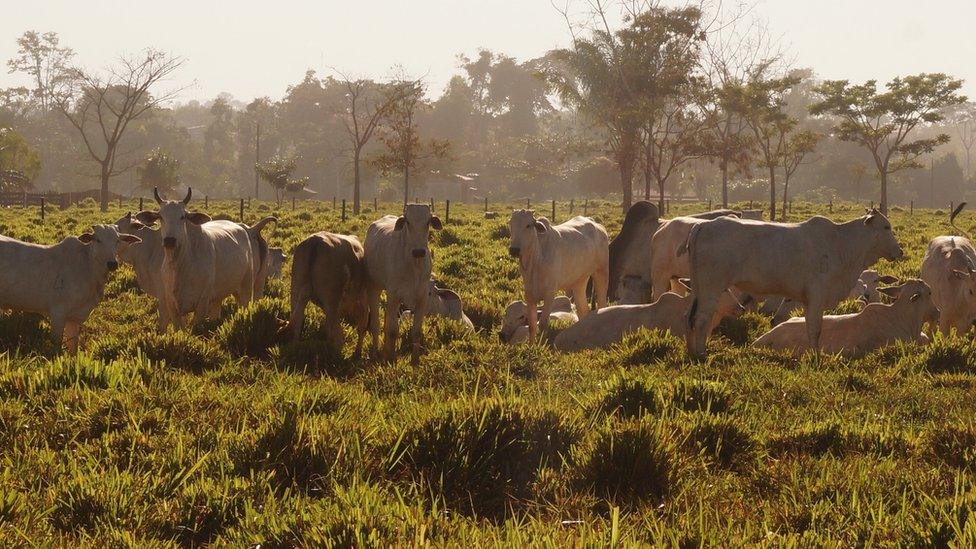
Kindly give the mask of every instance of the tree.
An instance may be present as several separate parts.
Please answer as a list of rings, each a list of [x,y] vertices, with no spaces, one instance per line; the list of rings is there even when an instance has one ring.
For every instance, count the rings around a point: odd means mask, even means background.
[[[384,120],[386,124],[380,138],[386,149],[371,160],[385,174],[399,172],[403,174],[404,190],[404,206],[409,202],[409,195],[411,170],[417,167],[418,163],[426,160],[447,157],[450,143],[433,139],[422,141],[418,134],[416,120],[419,109],[425,106],[424,101],[425,89],[420,81],[401,79],[386,89],[390,108],[385,110]]]
[[[8,128],[0,128],[0,191],[22,191],[32,187],[33,182],[40,171],[41,163],[39,155],[19,134]]]
[[[266,161],[254,165],[260,177],[274,189],[277,205],[281,207],[285,193],[297,193],[304,189],[308,183],[309,177],[291,178],[296,166],[296,160],[292,158],[285,158],[277,155]]]
[[[949,142],[949,136],[943,132],[932,138],[909,139],[916,129],[925,124],[931,125],[944,120],[944,113],[947,108],[964,103],[967,98],[957,93],[963,82],[941,73],[923,74],[895,78],[886,84],[885,91],[878,91],[876,81],[870,80],[860,85],[853,85],[847,80],[825,81],[814,89],[820,100],[809,108],[813,115],[830,115],[839,119],[832,129],[840,139],[860,144],[871,153],[880,181],[880,210],[886,214],[888,205],[888,176],[901,170],[922,167],[919,158],[934,151],[936,147]]]
[[[352,79],[340,73],[342,83],[346,91],[343,103],[339,109],[348,138],[352,157],[354,181],[353,200],[353,213],[357,215],[360,211],[361,197],[361,165],[364,150],[398,98],[395,93],[386,93],[385,87],[371,80],[363,79]]]
[[[619,170],[623,200],[622,207],[626,211],[632,203],[632,177],[639,145],[639,131],[649,109],[662,99],[673,95],[675,88],[685,82],[689,74],[688,59],[697,42],[704,39],[705,33],[701,23],[701,10],[694,6],[674,9],[654,6],[640,13],[628,13],[627,26],[614,32],[610,30],[603,3],[596,1],[597,23],[589,28],[590,38],[573,37],[573,48],[552,51],[549,56],[553,63],[548,72],[550,81],[563,100],[602,127],[607,132],[607,140]]]
[[[55,95],[55,105],[81,136],[89,157],[98,164],[101,187],[101,211],[107,211],[109,196],[109,179],[130,169],[134,164],[120,164],[124,151],[120,150],[120,145],[132,122],[145,116],[160,105],[174,98],[181,90],[165,92],[154,96],[150,92],[156,85],[170,76],[182,65],[183,60],[160,51],[149,49],[140,56],[123,58],[103,76],[76,68],[70,69],[63,85]]]
[[[146,158],[142,166],[137,168],[137,175],[139,179],[139,186],[144,189],[157,188],[167,195],[173,195],[181,182],[180,169],[180,162],[159,148],[154,148]]]
[[[776,215],[776,169],[781,166],[788,142],[788,136],[797,124],[797,120],[787,114],[784,109],[786,104],[785,97],[789,90],[801,80],[797,77],[789,75],[771,79],[762,74],[755,74],[745,85],[737,86],[731,92],[730,107],[745,120],[752,133],[753,142],[758,152],[758,166],[767,169],[770,201],[770,220],[774,220]]]
[[[41,112],[46,113],[54,107],[54,91],[61,86],[68,75],[69,64],[75,52],[70,48],[61,46],[57,33],[49,32],[41,34],[35,31],[26,31],[17,40],[18,47],[17,56],[7,62],[10,73],[18,72],[26,74],[32,79],[34,88],[28,92],[32,101]]]
[[[667,181],[679,167],[689,161],[703,156],[706,152],[703,140],[705,120],[695,108],[690,106],[694,104],[691,96],[696,92],[688,90],[669,99],[645,125],[643,129],[645,184],[645,199],[650,200],[650,184],[652,178],[656,183],[659,194],[658,205],[659,211],[664,211],[665,186]],[[697,84],[688,84],[691,88]]]
[[[801,130],[792,134],[787,138],[780,163],[783,167],[784,177],[783,199],[781,216],[785,220],[789,195],[789,184],[792,176],[810,153],[814,151],[822,136],[815,132],[808,130]]]
[[[950,119],[955,126],[959,139],[965,153],[965,178],[968,179],[972,177],[971,168],[971,153],[973,148],[976,143],[976,104],[968,101],[959,105],[957,109],[950,115]]]

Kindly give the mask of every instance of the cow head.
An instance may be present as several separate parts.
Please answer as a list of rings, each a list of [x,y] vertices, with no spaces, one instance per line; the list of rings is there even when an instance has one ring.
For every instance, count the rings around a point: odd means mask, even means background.
[[[438,230],[442,228],[441,220],[432,213],[429,206],[425,204],[407,204],[404,209],[404,215],[397,218],[394,230],[402,234],[412,257],[417,260],[421,260],[429,256],[429,233],[431,228]]]
[[[547,225],[541,221],[535,218],[533,210],[518,209],[513,211],[509,224],[510,236],[510,243],[509,252],[512,257],[516,258],[520,258],[524,250],[533,250],[538,241],[538,235],[548,230]]]
[[[431,280],[428,286],[428,294],[427,305],[429,314],[443,316],[454,319],[460,319],[463,314],[463,305],[460,296],[455,292],[449,289],[441,288],[436,285],[435,281]]]
[[[871,249],[878,257],[882,257],[892,261],[898,260],[904,257],[904,253],[895,236],[890,222],[885,215],[876,209],[872,209],[862,218],[864,226],[869,229],[872,240],[872,244]]]
[[[499,335],[502,342],[507,342],[512,339],[516,331],[522,326],[527,326],[528,322],[527,312],[528,310],[524,301],[514,301],[506,307],[502,321],[501,331]]]
[[[932,299],[932,294],[931,289],[926,282],[919,279],[910,279],[897,286],[891,286],[879,288],[878,292],[895,299],[895,305],[902,305],[908,304],[912,307],[916,307],[920,308],[922,322],[935,322],[939,320],[940,311]]]
[[[115,225],[93,225],[91,233],[85,233],[79,236],[79,240],[87,246],[93,262],[96,267],[103,266],[109,271],[113,271],[118,268],[118,253],[130,244],[142,241],[138,236],[120,233]]]
[[[139,221],[145,224],[150,224],[156,221],[160,221],[160,228],[164,249],[168,252],[179,250],[180,246],[186,241],[187,229],[188,225],[201,225],[211,220],[209,216],[203,213],[191,212],[187,211],[186,207],[192,196],[192,189],[188,188],[185,198],[180,201],[165,200],[161,198],[158,189],[154,188],[154,197],[159,206],[159,212],[141,212],[137,217]]]

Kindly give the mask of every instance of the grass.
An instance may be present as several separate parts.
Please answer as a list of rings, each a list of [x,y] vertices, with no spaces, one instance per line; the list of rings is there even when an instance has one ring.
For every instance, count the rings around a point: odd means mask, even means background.
[[[406,356],[389,365],[351,359],[354,331],[346,325],[346,348],[338,355],[321,343],[322,314],[311,306],[303,341],[284,343],[277,334],[287,310],[290,261],[262,299],[243,309],[228,301],[222,318],[188,333],[156,334],[155,302],[139,291],[128,266],[113,274],[102,301],[84,327],[79,357],[58,357],[53,352],[47,322],[29,314],[0,312],[0,531],[0,545],[298,546],[509,545],[728,545],[851,545],[968,546],[975,542],[974,502],[976,347],[970,336],[936,337],[930,346],[895,345],[855,360],[790,356],[743,346],[768,327],[768,320],[753,313],[719,327],[708,362],[688,362],[682,341],[667,334],[640,331],[609,350],[563,355],[543,346],[506,347],[496,336],[505,304],[522,296],[518,270],[507,252],[507,209],[514,204],[492,204],[501,218],[486,221],[479,208],[452,204],[451,221],[432,238],[435,277],[461,295],[478,332],[470,335],[449,321],[433,321],[426,328],[427,356],[415,367]],[[282,220],[265,235],[288,253],[308,234],[327,228],[362,235],[379,212],[341,219],[330,204],[303,203],[296,211],[261,202],[246,212],[246,222],[271,214]],[[3,235],[49,243],[119,217],[134,204],[103,214],[87,202],[36,220],[37,212],[14,207],[0,210]],[[881,273],[916,276],[928,238],[949,232],[944,214],[895,212],[891,220],[909,259],[876,266]],[[622,217],[613,205],[590,201],[590,211],[615,235]],[[236,220],[238,202],[213,202],[210,214]],[[831,218],[844,221],[864,212],[859,206],[835,204]],[[797,212],[827,214],[820,206],[793,204]],[[963,213],[957,223],[969,228],[973,214]],[[702,209],[702,205],[682,205],[674,214]],[[569,218],[568,204],[559,204],[558,219]]]

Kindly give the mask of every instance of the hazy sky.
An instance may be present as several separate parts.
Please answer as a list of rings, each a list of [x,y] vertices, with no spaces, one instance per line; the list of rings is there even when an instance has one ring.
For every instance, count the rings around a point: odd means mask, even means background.
[[[548,0],[426,0],[306,1],[290,0],[256,1],[170,0],[164,3],[141,0],[33,0],[5,10],[0,22],[0,60],[10,59],[16,51],[15,38],[28,29],[59,32],[64,44],[74,47],[81,65],[100,68],[120,54],[152,46],[186,57],[187,63],[177,75],[178,84],[197,81],[180,99],[208,99],[225,90],[243,101],[258,96],[281,97],[287,86],[300,80],[306,70],[333,67],[355,74],[381,77],[390,74],[393,64],[402,64],[411,74],[427,74],[432,94],[437,95],[457,68],[457,54],[474,55],[480,46],[525,59],[568,43],[566,24]],[[966,80],[965,93],[976,98],[976,3],[972,0],[759,0],[754,11],[789,50],[796,65],[813,67],[822,78],[886,79],[897,74],[944,71]],[[4,70],[0,74],[0,88],[20,82]]]

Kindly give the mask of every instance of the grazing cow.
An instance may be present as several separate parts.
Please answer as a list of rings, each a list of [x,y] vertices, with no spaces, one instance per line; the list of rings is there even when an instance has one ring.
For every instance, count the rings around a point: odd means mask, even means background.
[[[931,289],[923,280],[909,279],[899,286],[880,288],[881,292],[896,298],[892,304],[874,303],[867,304],[860,312],[852,314],[824,316],[819,349],[832,354],[841,353],[847,356],[858,356],[898,341],[926,343],[928,339],[921,331],[924,323],[937,320],[940,312],[933,302]],[[776,326],[755,341],[752,346],[791,351],[795,355],[799,355],[810,348],[805,318],[796,317]]]
[[[292,340],[296,341],[300,338],[305,319],[305,308],[310,300],[325,312],[326,343],[340,353],[343,346],[343,331],[340,324],[341,318],[357,329],[357,339],[354,357],[358,359],[361,355],[363,340],[368,327],[369,313],[366,290],[368,285],[368,279],[364,248],[356,236],[334,234],[327,232],[319,232],[308,237],[297,246],[294,252],[294,262],[291,275],[291,312],[288,325]]]
[[[684,337],[687,330],[687,317],[693,298],[668,291],[652,304],[624,305],[610,306],[595,312],[571,326],[557,336],[554,341],[555,348],[562,351],[574,351],[607,347],[622,340],[627,334],[643,328],[665,330],[680,338]],[[722,318],[741,315],[744,310],[730,291],[725,291],[719,299],[718,313],[709,329],[709,334],[716,327]]]
[[[400,304],[414,312],[411,330],[411,361],[418,364],[423,342],[422,326],[427,309],[428,288],[432,267],[432,260],[428,242],[431,228],[441,230],[441,220],[432,213],[428,204],[407,204],[401,217],[387,215],[372,223],[368,228],[365,241],[366,260],[370,282],[368,289],[372,356],[376,356],[379,328],[379,299],[381,291],[386,291],[386,308],[384,320],[384,355],[387,360],[394,360],[399,316]]]
[[[528,341],[529,337],[527,308],[524,301],[515,301],[507,305],[503,318],[501,331],[499,335],[502,343],[515,344]],[[549,316],[550,321],[574,323],[579,320],[574,310],[572,301],[568,296],[561,295],[554,298],[552,309]],[[541,309],[537,309],[537,315],[541,313]]]
[[[69,237],[54,245],[38,245],[0,236],[0,308],[43,314],[49,319],[52,335],[58,346],[64,341],[70,354],[76,354],[81,326],[101,299],[110,272],[118,267],[117,256],[126,246],[140,241],[139,237],[120,233],[114,225],[94,225],[92,233],[85,233],[78,237]]]
[[[288,256],[283,252],[282,248],[274,247],[270,247],[268,253],[269,260],[268,267],[268,272],[267,274],[268,278],[280,278],[282,274],[283,265]]]
[[[609,239],[603,226],[586,217],[578,216],[554,227],[545,217],[536,219],[532,210],[514,210],[509,224],[511,237],[510,256],[518,258],[523,281],[525,302],[529,305],[527,322],[531,341],[536,338],[538,330],[536,304],[543,301],[541,324],[541,330],[546,333],[555,293],[559,290],[571,291],[580,319],[587,314],[586,290],[588,281],[592,278],[597,308],[606,306],[609,274]]]
[[[618,301],[618,286],[623,283],[626,277],[642,277],[645,273],[651,258],[649,243],[652,236],[659,227],[659,212],[657,206],[648,201],[637,201],[629,208],[620,231],[609,244],[609,273],[608,300],[613,301]]]
[[[268,245],[266,240],[261,233],[264,227],[269,223],[278,223],[278,218],[271,216],[260,219],[253,227],[242,223],[240,225],[245,228],[251,241],[252,257],[253,268],[255,275],[253,298],[256,299],[263,297],[265,285],[270,272],[271,258]]]
[[[724,217],[696,225],[690,233],[688,246],[692,275],[692,288],[696,298],[689,315],[688,349],[691,356],[699,358],[706,355],[706,337],[721,293],[731,286],[755,294],[773,294],[796,300],[804,305],[810,348],[819,348],[821,321],[825,310],[834,306],[847,296],[862,271],[883,257],[894,261],[904,256],[887,218],[875,209],[864,216],[840,225],[818,215],[802,223],[782,223],[762,222]]]
[[[186,207],[192,196],[190,188],[182,201],[163,200],[154,188],[154,196],[159,206],[159,212],[146,212],[144,218],[150,222],[159,220],[164,252],[162,271],[164,307],[168,321],[178,329],[182,328],[184,315],[194,311],[194,323],[199,323],[204,318],[219,318],[221,301],[232,294],[240,305],[247,305],[254,296],[256,277],[252,237],[243,225],[227,220],[212,220],[207,214],[187,211]]]
[[[678,254],[679,250],[686,244],[692,227],[701,222],[726,216],[739,217],[739,212],[721,209],[690,216],[680,217],[664,221],[653,235],[649,242],[644,244],[649,253],[648,261],[643,264],[643,268],[646,273],[650,266],[651,300],[669,291],[684,293],[684,288],[679,285],[672,285],[673,281],[691,276],[687,253]]]

